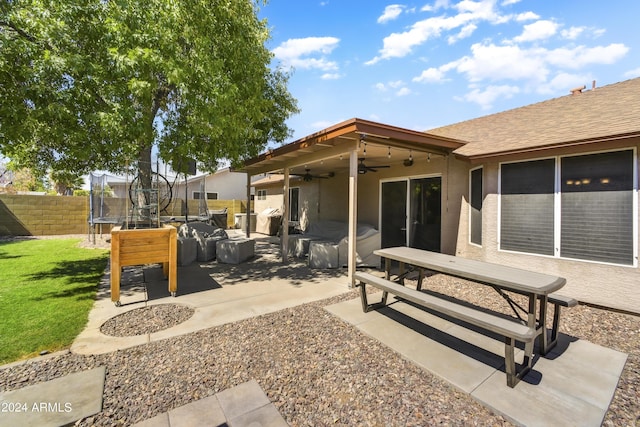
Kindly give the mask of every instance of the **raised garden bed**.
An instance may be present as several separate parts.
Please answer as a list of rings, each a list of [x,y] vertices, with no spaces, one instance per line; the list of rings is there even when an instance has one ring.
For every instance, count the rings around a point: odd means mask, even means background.
[[[133,229],[126,229],[122,226],[114,227],[111,232],[111,299],[118,307],[120,303],[120,290],[121,268],[126,266],[162,263],[164,276],[168,278],[168,289],[171,295],[175,296],[177,289],[177,231],[175,227],[168,225],[163,225],[159,228]]]

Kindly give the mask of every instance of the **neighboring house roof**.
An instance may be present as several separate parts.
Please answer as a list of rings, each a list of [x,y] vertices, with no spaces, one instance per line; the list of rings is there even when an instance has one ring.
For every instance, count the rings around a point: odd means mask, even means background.
[[[524,152],[579,143],[595,142],[640,136],[640,78],[613,84],[490,115],[429,130],[425,133],[432,135],[466,141],[467,144],[455,150],[455,154],[471,158],[477,158],[517,152]]]

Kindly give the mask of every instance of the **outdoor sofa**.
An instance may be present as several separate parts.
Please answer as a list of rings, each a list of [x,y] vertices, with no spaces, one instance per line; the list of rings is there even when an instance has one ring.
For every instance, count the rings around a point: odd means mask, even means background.
[[[348,262],[348,223],[339,221],[320,221],[309,224],[302,234],[293,234],[288,237],[288,252],[290,256],[301,258],[309,256],[309,266],[316,268],[337,268],[346,266]],[[381,239],[380,232],[372,226],[367,224],[358,224],[356,232],[356,265],[377,267],[381,264],[379,257],[372,252],[381,247]]]
[[[216,258],[216,242],[228,239],[228,235],[224,229],[207,224],[203,222],[189,222],[180,226],[178,230],[178,244],[179,242],[178,256],[180,265],[187,265],[197,259],[199,262],[208,261]],[[195,245],[195,257],[192,253]],[[192,239],[196,243],[191,243]]]

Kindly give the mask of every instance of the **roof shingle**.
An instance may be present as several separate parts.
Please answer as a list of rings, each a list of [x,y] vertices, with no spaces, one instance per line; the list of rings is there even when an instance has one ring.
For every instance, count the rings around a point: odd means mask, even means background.
[[[547,147],[560,146],[574,142],[605,139],[623,135],[640,135],[640,77],[587,91],[573,95],[569,95],[514,109],[430,130],[425,133],[467,141],[467,144],[455,150],[456,154],[468,157],[492,155]]]

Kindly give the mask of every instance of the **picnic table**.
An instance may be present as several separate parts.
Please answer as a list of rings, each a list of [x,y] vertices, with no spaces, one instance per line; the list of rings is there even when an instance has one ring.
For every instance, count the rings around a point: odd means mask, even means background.
[[[547,306],[549,302],[550,295],[563,287],[566,282],[565,278],[508,266],[480,261],[408,247],[392,247],[377,250],[373,253],[385,259],[385,279],[389,281],[391,274],[391,262],[396,260],[399,264],[398,280],[402,285],[406,266],[411,266],[419,271],[417,290],[421,290],[425,269],[472,281],[492,287],[504,297],[523,324],[535,331],[534,339],[525,344],[525,353],[524,366],[531,366],[535,338],[539,339],[539,352],[544,356],[556,343],[556,330],[549,336],[546,326],[547,316]],[[526,308],[521,307],[504,291],[525,295],[529,300]],[[558,309],[558,304],[566,305],[560,296],[559,299],[552,301]],[[524,318],[518,314],[517,308],[523,312]],[[557,319],[554,319],[554,328],[557,328]]]

